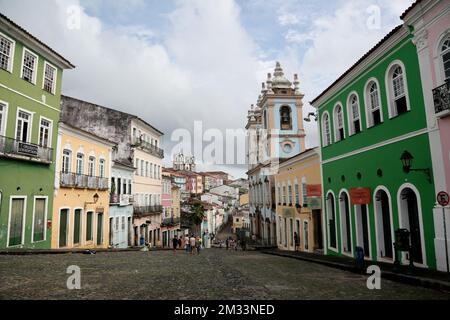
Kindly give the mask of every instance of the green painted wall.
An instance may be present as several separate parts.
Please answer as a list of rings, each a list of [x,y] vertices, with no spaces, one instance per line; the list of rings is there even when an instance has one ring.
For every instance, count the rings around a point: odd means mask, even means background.
[[[423,172],[412,172],[408,174],[403,172],[400,157],[404,150],[408,150],[414,157],[413,168],[432,168],[428,134],[425,132],[414,137],[330,162],[327,160],[407,134],[426,129],[426,119],[416,46],[411,42],[411,36],[407,35],[390,49],[385,55],[361,72],[347,85],[335,95],[319,106],[320,131],[322,136],[322,116],[326,110],[330,116],[332,144],[322,148],[323,174],[323,183],[325,195],[331,190],[336,196],[336,208],[338,243],[338,252],[327,250],[330,255],[342,254],[341,247],[342,242],[339,207],[339,194],[343,188],[350,192],[351,188],[360,187],[371,188],[372,201],[369,207],[369,215],[372,258],[377,261],[373,193],[378,186],[385,186],[389,191],[392,204],[391,208],[394,231],[399,227],[399,214],[397,196],[400,187],[406,183],[410,183],[416,187],[420,193],[427,265],[431,268],[436,268],[434,245],[434,227],[432,211],[435,201],[435,189],[433,184],[428,182],[427,177]],[[385,78],[389,65],[396,60],[400,60],[405,67],[411,110],[406,113],[393,118],[389,119],[387,94]],[[365,109],[364,88],[368,80],[373,77],[378,80],[384,122],[374,127],[367,128]],[[349,137],[347,106],[347,99],[352,91],[356,91],[359,97],[362,132]],[[338,142],[334,142],[333,109],[337,102],[341,102],[344,112],[345,140]],[[355,210],[351,205],[353,249],[356,245],[356,231]],[[328,246],[328,228],[325,228],[326,244]],[[378,169],[382,170],[383,176],[379,177],[377,173]],[[325,210],[325,222],[329,211]],[[362,175],[361,179],[356,178],[358,173]]]
[[[46,240],[38,243],[32,243],[32,229],[34,196],[48,196],[47,220],[51,220],[52,216],[55,169],[55,162],[60,103],[60,97],[62,78],[62,69],[57,68],[57,76],[56,91],[54,95],[43,90],[43,83],[44,61],[48,61],[56,67],[55,63],[38,54],[38,66],[36,80],[36,86],[20,78],[23,50],[23,43],[15,39],[4,30],[0,30],[4,34],[16,41],[15,46],[13,68],[12,73],[0,69],[0,100],[8,103],[5,137],[15,138],[17,108],[23,108],[33,114],[31,133],[31,143],[38,144],[40,115],[53,121],[51,144],[53,151],[53,163],[49,165],[27,161],[4,158],[0,156],[0,190],[1,194],[0,213],[0,249],[6,248],[10,202],[10,197],[14,195],[27,197],[26,205],[25,234],[24,248],[50,248],[51,236],[51,230],[47,228],[46,233]],[[43,95],[48,106],[41,103]],[[37,54],[30,46],[24,45],[35,54]]]

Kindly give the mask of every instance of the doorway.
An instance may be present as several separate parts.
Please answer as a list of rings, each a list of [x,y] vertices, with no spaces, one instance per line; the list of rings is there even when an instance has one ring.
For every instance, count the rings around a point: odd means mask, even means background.
[[[390,203],[388,193],[384,190],[379,190],[375,196],[376,204],[375,202],[376,213],[377,239],[378,257],[384,258],[393,259],[393,244],[392,235],[391,214]]]
[[[102,245],[103,241],[103,213],[98,213],[97,216],[97,245]]]
[[[113,238],[113,223],[114,219],[112,218],[111,218],[109,220],[109,245],[112,246],[113,246],[114,243]]]
[[[339,209],[340,207],[341,225],[342,251],[345,253],[350,254],[353,252],[351,233],[351,223],[350,204],[349,197],[346,192],[342,192],[339,199],[340,203]]]
[[[304,251],[309,251],[309,225],[308,221],[304,221],[303,223],[304,229],[303,233],[304,237]]]
[[[315,249],[320,250],[324,249],[323,248],[323,239],[322,224],[321,220],[322,212],[321,210],[312,210],[313,221],[314,229],[314,233]]]
[[[419,205],[417,196],[415,192],[410,188],[406,188],[400,193],[401,201],[400,203],[401,207],[401,227],[409,230],[411,235],[411,241],[413,260],[415,262],[421,264],[423,263],[422,240],[422,233],[421,226],[419,218]]]
[[[67,246],[68,232],[68,225],[69,209],[62,209],[60,212],[60,217],[59,236],[59,247],[62,248]]]
[[[336,228],[336,221],[335,202],[334,195],[331,193],[329,193],[327,199],[328,224],[329,230],[329,246],[332,248],[337,249],[337,242],[336,235],[337,237]]]
[[[357,245],[363,248],[365,257],[370,258],[371,254],[370,253],[370,243],[368,210],[367,205],[356,205],[355,208],[356,213],[357,233]]]

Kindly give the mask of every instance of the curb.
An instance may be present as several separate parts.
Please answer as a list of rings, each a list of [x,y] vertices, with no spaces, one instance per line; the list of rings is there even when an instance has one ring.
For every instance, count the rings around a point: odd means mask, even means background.
[[[382,278],[401,283],[432,289],[443,292],[450,292],[450,282],[443,281],[420,277],[416,277],[403,274],[397,273],[390,271],[382,271]],[[361,274],[361,270],[353,266],[345,264],[304,257],[287,254],[276,252],[264,251],[260,251],[261,253],[305,261],[318,264],[324,265],[329,267],[351,272]]]

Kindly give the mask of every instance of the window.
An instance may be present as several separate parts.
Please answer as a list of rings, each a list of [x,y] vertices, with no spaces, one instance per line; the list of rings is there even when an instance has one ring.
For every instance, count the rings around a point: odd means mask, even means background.
[[[104,159],[100,159],[99,164],[99,177],[103,178],[104,176],[105,178],[105,161]]]
[[[387,70],[386,79],[387,94],[388,98],[389,108],[389,113],[390,117],[394,117],[406,113],[409,109],[409,100],[407,94],[407,85],[406,81],[405,70],[401,62],[396,62],[392,67]]]
[[[118,231],[119,229],[119,217],[116,217],[115,222],[115,230]]]
[[[31,114],[19,110],[17,119],[16,130],[16,140],[23,142],[29,142],[29,139],[31,127]]]
[[[0,136],[4,136],[6,131],[6,117],[7,105],[1,102],[0,103]]]
[[[140,164],[139,159],[135,159],[135,161],[136,175],[140,176],[139,175],[139,162]]]
[[[23,57],[22,70],[22,79],[31,83],[34,84],[36,83],[36,73],[37,69],[38,57],[26,49],[24,49]]]
[[[360,113],[358,97],[355,93],[349,96],[348,106],[347,110],[348,108],[350,135],[352,135],[361,132]]]
[[[21,198],[11,198],[11,206],[9,226],[8,246],[15,246],[23,244],[25,211],[25,204],[26,198],[25,197]]]
[[[306,182],[302,182],[302,191],[303,201],[303,205],[307,204],[307,196],[308,198],[307,191],[307,184]]]
[[[33,229],[33,242],[37,242],[45,240],[46,218],[46,205],[47,199],[45,198],[35,198],[34,206]]]
[[[335,140],[337,142],[345,139],[344,131],[344,123],[343,119],[344,119],[342,107],[339,103],[335,108],[334,114]]]
[[[157,179],[157,167],[155,163],[154,167],[153,178],[156,179]]]
[[[287,187],[283,186],[283,205],[286,205],[286,188]]]
[[[150,163],[150,178],[153,178],[153,165],[154,164]]]
[[[90,155],[88,162],[88,175],[92,177],[95,176],[95,157],[91,156]]]
[[[71,151],[66,149],[64,151],[63,149],[62,167],[62,173],[67,173],[71,172]]]
[[[76,172],[79,176],[80,175],[84,174],[84,155],[81,153],[77,153],[76,168]]]
[[[281,130],[292,130],[292,123],[291,108],[288,106],[284,106],[280,108],[280,126]]]
[[[288,185],[288,201],[289,205],[292,205],[292,186],[290,185]]]
[[[40,126],[39,141],[39,145],[43,147],[50,147],[51,136],[50,132],[51,128],[51,121],[50,121],[46,119],[41,119]]]
[[[146,162],[145,167],[145,176],[148,177],[149,177],[149,164],[150,163]]]
[[[329,114],[327,113],[326,112],[323,116],[322,120],[323,140],[323,145],[324,147],[327,146],[331,144],[331,138],[330,123]]]
[[[279,185],[277,188],[278,203],[281,203],[281,189]]]
[[[12,72],[13,61],[14,43],[13,41],[0,34],[0,68],[6,70],[10,72]]]
[[[81,217],[81,213],[82,213],[81,209],[76,209],[74,212],[74,233],[73,244],[75,245],[80,244],[81,236],[82,222]]]
[[[299,187],[298,183],[295,183],[294,187],[295,197],[295,204],[298,205],[300,204],[299,193]]]
[[[122,224],[121,222],[122,227],[121,229],[123,230],[121,231],[124,231],[126,226],[125,223],[125,218],[123,215],[121,220]]]
[[[43,89],[48,92],[54,94],[56,89],[56,81],[57,69],[49,64],[50,63],[45,62],[44,67],[44,72]]]
[[[378,83],[373,80],[368,83],[366,88],[366,92],[367,118],[367,126],[370,127],[377,125],[383,122],[381,108],[381,103]]]
[[[144,168],[145,170],[144,165],[144,160],[141,160],[140,167],[140,175],[143,176],[144,176]]]
[[[93,239],[93,212],[88,212],[86,218],[86,241],[92,241]]]
[[[444,42],[441,49],[441,53],[443,65],[444,79],[445,81],[449,81],[450,79],[450,37],[448,37]]]

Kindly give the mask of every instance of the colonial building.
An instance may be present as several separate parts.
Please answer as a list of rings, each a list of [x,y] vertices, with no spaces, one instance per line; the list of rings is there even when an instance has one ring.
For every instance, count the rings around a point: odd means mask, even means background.
[[[277,202],[277,217],[278,247],[283,250],[295,250],[309,252],[322,251],[323,245],[321,198],[320,148],[309,149],[291,158],[287,159],[280,164],[279,173],[275,175],[276,194]],[[296,249],[296,239],[299,245]]]
[[[436,192],[445,191],[450,193],[450,0],[439,1],[435,0],[415,1],[415,3],[401,16],[406,25],[413,27],[414,42],[418,53],[421,77],[424,96],[433,166],[433,176]],[[443,213],[443,208],[436,204],[434,211],[435,245],[437,264],[437,270],[447,271],[446,261]],[[450,256],[450,224],[447,228],[447,245],[448,251],[446,255]],[[447,225],[450,220],[450,209],[448,206],[445,210]]]
[[[176,185],[172,183],[172,176],[170,172],[163,168],[163,182],[162,199],[163,213],[161,226],[162,238],[162,247],[171,247],[172,243],[171,241],[174,235],[181,236],[180,206],[181,196],[180,188]]]
[[[356,247],[362,248],[367,260],[394,262],[395,257],[394,246],[394,232],[398,229],[406,229],[411,233],[412,257],[405,253],[399,258],[406,264],[411,258],[417,266],[436,268],[434,241],[434,230],[433,209],[436,201],[426,113],[416,44],[408,26],[398,26],[313,101],[312,105],[317,108],[320,127],[324,205],[325,209],[325,252],[330,255],[341,255],[354,257]]]
[[[180,153],[179,153],[174,156],[173,165],[173,169],[179,171],[188,171],[195,172],[196,166],[195,161],[195,157],[193,156],[185,156],[181,150]]]
[[[257,102],[248,113],[246,128],[248,132],[248,160],[249,169],[248,173],[250,200],[250,213],[252,221],[252,233],[259,241],[269,245],[276,245],[276,212],[274,175],[277,171],[280,159],[289,158],[305,150],[302,110],[302,101],[303,95],[299,90],[299,82],[296,74],[293,85],[285,76],[281,66],[277,63],[273,77],[269,72],[266,82],[262,84],[262,90]]]
[[[133,183],[135,167],[127,163],[123,163],[118,160],[114,160],[112,163],[112,169],[110,189],[109,228],[110,232],[109,237],[109,245],[114,248],[126,248],[133,245],[133,205],[134,201],[133,190]],[[115,158],[114,153],[112,158]]]
[[[156,245],[160,245],[160,228],[162,209],[161,202],[162,180],[162,160],[165,154],[160,147],[163,133],[140,118],[136,116],[73,98],[63,96],[61,118],[65,122],[104,138],[107,138],[118,145],[114,160],[136,168],[133,178],[133,199],[134,209],[133,222],[134,228],[133,235],[133,246],[147,242]]]
[[[109,243],[108,237],[110,225],[109,220],[109,179],[111,172],[111,166],[112,150],[115,145],[114,143],[64,123],[60,123],[58,138],[54,199],[54,206],[52,222],[52,249],[81,248],[107,248]]]
[[[55,165],[62,78],[63,70],[75,68],[72,64],[48,46],[0,13],[0,214],[0,248],[51,248],[53,197],[53,187],[55,179]]]

